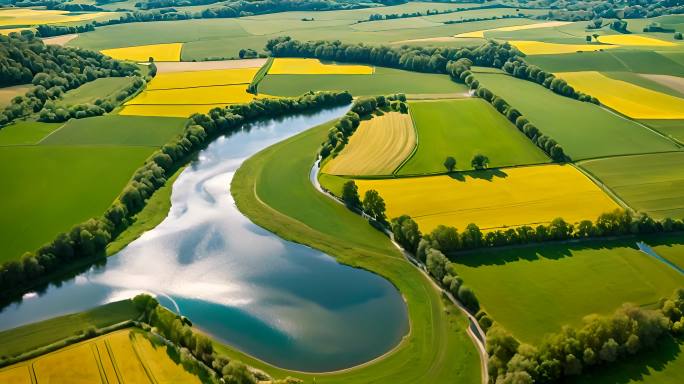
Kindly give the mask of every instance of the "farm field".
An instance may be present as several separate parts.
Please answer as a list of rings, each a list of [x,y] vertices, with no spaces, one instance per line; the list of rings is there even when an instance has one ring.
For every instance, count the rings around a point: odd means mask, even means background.
[[[452,82],[448,77],[443,75],[412,72],[389,68],[377,67],[372,75],[267,75],[259,85],[259,91],[269,95],[280,96],[291,96],[300,95],[311,90],[347,90],[356,96],[365,96],[396,93],[417,94],[443,94],[447,97],[465,96],[467,89],[464,85]]]
[[[617,204],[580,172],[570,165],[544,165],[513,168],[495,169],[448,175],[377,180],[355,180],[361,196],[369,189],[375,189],[386,202],[388,219],[407,214],[417,222],[422,232],[429,232],[439,225],[453,226],[462,231],[469,223],[476,223],[483,231],[525,225],[535,226],[561,217],[571,224],[586,219],[593,220],[601,214],[618,208]]]
[[[146,89],[151,90],[176,89],[183,88],[205,87],[223,85],[249,84],[259,68],[239,68],[237,69],[226,69],[182,72],[160,73],[152,80]]]
[[[625,82],[657,92],[680,98],[684,97],[684,89],[680,90],[683,92],[678,91],[677,88],[678,81],[684,82],[684,78],[680,78],[675,76],[651,74],[639,74],[631,72],[601,72],[601,74],[611,79]]]
[[[283,58],[276,58],[267,73],[271,75],[371,75],[374,71],[374,67],[363,65],[354,65],[334,63],[324,63],[317,59]]]
[[[325,164],[323,172],[338,175],[384,175],[391,174],[411,153],[415,147],[416,139],[413,123],[410,115],[396,112],[389,112],[382,116],[376,116],[369,120],[362,121],[360,125],[351,137],[348,143],[340,153]]]
[[[6,87],[0,87],[0,107],[4,107],[6,105],[10,104],[13,98],[18,96],[22,96],[33,86],[29,84],[24,85],[18,85]]]
[[[635,210],[645,212],[655,218],[662,219],[669,217],[674,218],[684,217],[684,196],[683,192],[684,180],[684,152],[656,154],[620,157],[590,160],[580,163],[581,167],[587,170],[604,183]]]
[[[30,26],[42,24],[70,23],[95,19],[108,15],[106,13],[98,12],[86,13],[71,13],[66,11],[58,10],[32,9],[26,8],[16,8],[12,9],[0,9],[0,28],[16,26]]]
[[[0,240],[3,244],[2,261],[16,259],[27,251],[32,251],[55,237],[58,233],[67,231],[74,225],[102,214],[120,192],[132,174],[155,149],[148,147],[129,147],[91,146],[76,147],[60,146],[32,146],[28,147],[0,147],[0,171],[7,180],[0,194],[0,209],[5,213],[0,218]]]
[[[147,62],[151,56],[155,61],[168,62],[180,61],[182,45],[181,43],[167,43],[165,44],[159,44],[134,46],[118,48],[108,49],[100,51],[104,54],[118,60],[126,60],[142,62]]]
[[[61,128],[50,135],[40,142],[41,145],[76,145],[80,146],[99,145],[122,145],[159,147],[184,130],[186,119],[167,117],[123,116],[115,115],[106,115],[83,119],[71,119]]]
[[[579,52],[585,52],[600,51],[617,48],[619,47],[615,45],[595,44],[563,44],[539,41],[514,40],[509,42],[526,55],[546,55],[567,54]]]
[[[0,146],[15,145],[25,145],[36,144],[46,136],[63,126],[63,123],[45,123],[32,120],[17,120],[13,124],[3,127],[0,131]]]
[[[211,109],[219,107],[224,107],[230,104],[220,103],[222,104],[199,104],[195,105],[177,104],[156,105],[152,104],[129,104],[124,107],[119,114],[123,116],[146,116],[169,117],[186,118],[195,113],[208,113]]]
[[[478,74],[477,77],[481,83],[495,94],[507,100],[545,134],[561,143],[566,153],[574,160],[616,155],[671,151],[679,149],[673,142],[628,119],[624,118],[593,104],[578,101],[558,95],[540,85],[527,81],[517,79],[510,76],[497,74]]]
[[[558,332],[563,325],[580,326],[584,316],[594,313],[608,315],[626,302],[652,306],[662,297],[669,296],[675,288],[681,286],[682,278],[677,272],[644,253],[637,250],[635,238],[621,241],[594,241],[581,244],[552,244],[504,250],[484,251],[461,255],[454,259],[457,272],[478,294],[480,302],[488,313],[521,340],[533,343],[539,343],[545,334]],[[643,238],[649,244],[649,238]]]
[[[58,99],[55,104],[59,106],[66,106],[89,103],[93,103],[98,99],[105,99],[115,95],[126,87],[133,83],[134,78],[130,77],[109,77],[107,78],[99,78],[92,81],[88,82],[77,88],[69,91],[64,94],[61,99]]]
[[[242,59],[238,60],[211,61],[197,62],[162,62],[156,63],[158,75],[178,72],[208,71],[215,70],[237,69],[256,68],[257,70],[266,63],[267,59]]]
[[[131,105],[188,105],[197,104],[201,105],[216,104],[244,103],[252,100],[255,96],[246,92],[246,84],[239,84],[237,85],[220,85],[197,88],[152,89],[146,90],[125,104],[126,106]]]
[[[456,170],[472,170],[471,159],[479,153],[489,156],[491,167],[544,163],[549,161],[548,157],[522,134],[504,117],[486,102],[480,99],[472,99],[414,102],[410,102],[410,111],[415,123],[418,134],[418,145],[416,153],[396,172],[401,175],[441,173],[446,171],[443,164],[447,156],[453,156],[456,160]]]
[[[518,25],[503,27],[475,31],[463,33],[455,35],[455,37],[462,38],[485,38],[488,32],[504,32],[525,30],[555,27],[570,24],[570,22],[558,21],[551,21],[547,22],[542,22],[531,24]]]
[[[642,120],[641,122],[650,127],[660,132],[677,140],[681,143],[684,143],[684,120],[667,119],[669,120]]]
[[[673,60],[673,56],[664,52],[657,52],[645,50],[609,50],[601,52],[593,52],[571,53],[560,55],[553,55],[549,54],[528,56],[525,60],[551,72],[596,71],[629,72],[648,74],[660,74],[680,76],[684,76],[684,60],[680,63]]]
[[[598,41],[605,44],[611,44],[625,46],[638,46],[661,47],[670,47],[677,46],[677,44],[670,42],[647,36],[631,34],[627,35],[623,34],[616,34],[614,35],[606,35],[598,37]]]
[[[169,349],[164,345],[156,345],[141,332],[129,329],[125,329],[72,345],[34,359],[11,366],[0,370],[0,380],[10,377],[21,378],[18,372],[23,372],[28,383],[32,382],[31,377],[35,377],[36,383],[77,382],[89,383],[98,382],[145,383],[201,383],[200,378],[185,370],[177,359],[177,352]],[[75,360],[79,362],[79,369],[69,369]]]
[[[565,80],[575,89],[598,98],[601,103],[631,118],[638,119],[684,119],[684,99],[655,91],[626,82],[613,79],[593,70],[586,72],[570,72],[556,73],[557,76]]]

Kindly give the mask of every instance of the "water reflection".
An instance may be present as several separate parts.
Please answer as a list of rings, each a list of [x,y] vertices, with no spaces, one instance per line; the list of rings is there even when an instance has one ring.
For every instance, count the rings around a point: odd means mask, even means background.
[[[94,267],[59,286],[51,286],[39,295],[8,306],[0,315],[0,330],[129,297],[141,291],[157,293],[162,303],[172,309],[178,308],[198,326],[217,338],[268,362],[290,369],[318,371],[344,368],[370,360],[392,348],[407,331],[408,325],[405,305],[396,289],[385,280],[371,273],[340,265],[327,255],[303,246],[287,242],[254,225],[235,208],[228,189],[234,173],[245,158],[270,145],[307,128],[338,117],[346,111],[346,107],[328,110],[311,115],[258,123],[249,130],[218,139],[199,154],[198,159],[180,175],[173,187],[171,211],[166,219],[155,229],[146,233],[108,261],[104,266]]]

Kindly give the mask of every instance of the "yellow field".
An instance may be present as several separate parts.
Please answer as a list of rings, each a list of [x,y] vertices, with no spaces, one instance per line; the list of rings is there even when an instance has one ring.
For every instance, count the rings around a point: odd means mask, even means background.
[[[24,30],[33,29],[31,28],[9,28],[7,29],[0,29],[0,35],[8,35],[13,32],[20,32]]]
[[[525,225],[536,225],[549,222],[558,217],[562,217],[570,223],[587,219],[594,220],[602,213],[619,208],[602,190],[575,168],[569,165],[543,165],[490,171],[477,177],[465,176],[465,180],[461,181],[445,175],[440,176],[373,180],[355,180],[361,196],[369,189],[375,189],[386,202],[388,219],[407,213],[416,221],[423,232],[428,232],[440,225],[453,226],[462,231],[469,223],[474,223],[484,230]]]
[[[147,87],[148,90],[181,88],[196,87],[203,87],[220,85],[249,84],[256,73],[258,72],[259,68],[243,68],[241,69],[233,69],[215,70],[182,72],[158,73]]]
[[[12,8],[0,10],[0,27],[15,25],[33,25],[76,22],[95,19],[99,17],[109,15],[105,12],[84,13],[69,16],[69,12],[58,10],[41,10],[25,8]]]
[[[482,30],[467,32],[454,35],[454,37],[459,38],[483,38],[486,36],[484,34],[488,32],[503,31],[513,31],[533,29],[546,28],[561,26],[568,24],[571,24],[571,22],[558,21],[549,21],[540,23],[523,25],[502,27]]]
[[[412,120],[409,114],[402,114],[395,111],[384,115],[363,121],[351,137],[348,143],[338,156],[329,161],[323,168],[323,172],[338,175],[385,175],[390,174],[411,154],[416,142],[416,138]]]
[[[127,105],[118,113],[121,115],[148,116],[182,117],[186,118],[195,113],[207,114],[212,109],[218,107],[224,107],[230,104],[213,104],[211,105]]]
[[[629,117],[639,119],[684,119],[684,99],[658,92],[623,81],[612,79],[598,72],[592,71],[574,72],[559,73],[555,75],[565,80],[577,90],[584,92],[598,98],[601,103]]]
[[[374,68],[370,66],[360,65],[325,64],[316,59],[288,58],[276,58],[273,63],[268,73],[269,75],[290,74],[299,74],[303,75],[308,74],[360,74],[366,75],[374,73]]]
[[[141,334],[130,330],[121,330],[73,345],[28,361],[16,364],[0,370],[0,383],[32,384],[31,374],[35,375],[36,380],[34,384],[53,383],[87,384],[96,383],[144,384],[169,383],[200,383],[199,378],[188,372],[180,365],[171,360],[165,346],[156,346]]]
[[[619,45],[626,46],[676,46],[677,44],[670,42],[662,40],[641,35],[629,34],[617,34],[615,35],[606,35],[598,37],[598,41],[602,43]]]
[[[246,92],[246,85],[227,85],[223,86],[216,86],[196,88],[165,89],[161,90],[145,90],[125,105],[173,105],[196,104],[222,104],[243,103],[248,102],[254,99],[254,95]]]
[[[140,62],[147,62],[151,56],[155,61],[166,62],[175,62],[180,61],[182,43],[169,43],[167,44],[160,44],[135,46],[102,50],[101,53],[102,53],[115,59],[124,60],[128,60]]]
[[[551,43],[536,41],[511,41],[509,42],[526,55],[555,54],[574,53],[580,51],[586,52],[617,48],[618,46],[614,45],[592,44],[563,44]]]

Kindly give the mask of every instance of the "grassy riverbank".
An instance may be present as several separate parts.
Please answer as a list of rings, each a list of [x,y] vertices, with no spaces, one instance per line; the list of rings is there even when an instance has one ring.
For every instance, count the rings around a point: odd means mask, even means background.
[[[257,224],[284,238],[317,248],[337,258],[340,262],[374,272],[388,279],[400,290],[408,305],[411,330],[397,348],[383,358],[364,366],[336,373],[310,375],[276,369],[222,345],[218,348],[250,365],[260,368],[277,377],[289,375],[308,380],[315,378],[316,383],[340,382],[351,383],[383,382],[402,383],[428,383],[445,382],[476,383],[480,381],[480,364],[476,348],[465,332],[467,321],[456,309],[446,302],[423,275],[405,260],[387,238],[358,216],[316,191],[309,181],[309,172],[317,149],[330,127],[329,123],[311,129],[262,151],[245,162],[235,175],[232,185],[232,193],[239,209]]]

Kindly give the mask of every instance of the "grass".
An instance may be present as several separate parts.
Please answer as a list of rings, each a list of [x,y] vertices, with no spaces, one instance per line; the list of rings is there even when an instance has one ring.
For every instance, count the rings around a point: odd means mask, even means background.
[[[429,232],[439,225],[453,226],[462,231],[469,223],[474,223],[484,230],[526,225],[535,226],[560,217],[571,223],[587,219],[594,220],[602,213],[615,209],[619,207],[591,181],[572,166],[545,165],[477,171],[461,174],[376,180],[355,180],[361,196],[369,189],[377,190],[386,203],[388,219],[408,214],[416,221],[423,232]]]
[[[125,384],[154,383],[202,383],[201,379],[185,369],[182,365],[177,351],[159,342],[155,343],[143,332],[135,329],[123,329],[66,347],[28,361],[16,364],[0,371],[0,379],[5,379],[7,372],[14,377],[21,377],[17,372],[22,372],[30,384],[32,375],[37,383],[50,382],[78,383],[113,382]]]
[[[611,189],[633,209],[647,213],[653,217],[661,219],[668,217],[681,219],[684,215],[684,152],[619,157],[593,160],[581,162],[580,166],[590,172]]]
[[[459,274],[476,292],[482,306],[490,315],[524,342],[539,343],[545,334],[558,332],[563,325],[580,326],[583,317],[593,313],[608,315],[625,302],[653,306],[662,297],[669,296],[674,289],[681,286],[682,276],[661,262],[637,250],[635,244],[637,239],[617,241],[600,240],[578,244],[548,244],[519,248],[477,252],[455,256],[455,267]],[[657,238],[642,238],[648,243],[657,242]]]
[[[684,120],[678,120],[645,120],[641,121],[641,122],[658,131],[680,142],[680,143],[684,143]]]
[[[540,131],[554,139],[562,145],[566,153],[574,160],[616,155],[671,151],[678,149],[674,143],[628,119],[624,118],[591,103],[581,102],[557,94],[535,83],[515,78],[511,76],[495,74],[478,74],[477,77],[482,85],[509,102],[533,123],[538,127]]]
[[[169,61],[180,61],[182,43],[168,43],[164,44],[157,44],[134,46],[101,50],[103,54],[119,60],[125,60],[145,62],[149,61],[150,56],[155,59],[153,60],[162,62]]]
[[[65,123],[45,123],[32,120],[16,120],[15,122],[0,129],[0,146],[17,145],[27,145],[36,144],[46,136],[63,126]]]
[[[123,147],[93,146],[75,147],[48,146],[0,147],[0,171],[7,180],[0,192],[0,209],[4,213],[0,217],[0,241],[3,245],[0,261],[15,260],[27,251],[33,251],[56,236],[60,232],[68,231],[72,226],[102,214],[120,192],[132,174],[155,149],[147,147]]]
[[[218,107],[224,107],[229,104],[221,103],[219,104],[199,104],[195,105],[179,104],[155,105],[151,104],[131,105],[126,105],[119,114],[125,116],[154,116],[173,117],[186,118],[195,113],[207,114],[212,109]]]
[[[65,106],[89,103],[93,104],[96,99],[104,99],[117,94],[126,87],[132,84],[134,79],[133,77],[108,77],[104,78],[99,78],[86,83],[75,89],[69,91],[64,94],[61,99],[57,100],[56,106]]]
[[[346,64],[324,63],[317,59],[293,58],[275,58],[268,72],[271,75],[369,75],[373,74],[373,67],[365,65],[352,65]]]
[[[376,116],[369,120],[362,121],[341,153],[326,163],[323,172],[339,175],[387,175],[392,173],[411,153],[415,147],[416,139],[412,120],[410,115],[396,112],[391,112],[381,116]]]
[[[418,94],[461,93],[466,94],[467,88],[463,85],[452,82],[447,76],[435,74],[427,74],[387,68],[376,67],[376,72],[372,75],[267,75],[259,85],[259,91],[268,95],[281,96],[296,96],[312,90],[347,90],[356,96],[364,96],[397,93]]]
[[[497,167],[514,165],[544,163],[549,161],[548,157],[504,117],[486,102],[480,99],[464,99],[458,100],[411,102],[410,108],[418,133],[418,143],[417,152],[399,169],[398,174],[424,174],[445,172],[444,162],[447,156],[453,156],[456,160],[456,170],[472,170],[470,163],[474,155],[480,153],[489,156],[491,167]]]
[[[575,89],[598,98],[602,104],[627,116],[634,119],[684,119],[684,99],[659,92],[620,80],[613,79],[595,71],[586,71],[582,72],[571,72],[557,73],[556,75],[565,80]]]
[[[238,208],[256,223],[284,238],[314,247],[337,258],[340,262],[372,271],[389,279],[401,292],[407,302],[412,331],[392,353],[374,363],[342,372],[315,375],[315,383],[345,382],[350,383],[384,382],[401,383],[456,381],[460,383],[480,382],[478,354],[465,332],[466,320],[450,305],[444,302],[428,280],[403,258],[384,235],[373,229],[361,218],[315,190],[307,178],[317,150],[331,124],[324,124],[270,147],[247,160],[236,173],[231,188]],[[278,377],[291,376],[302,378],[311,384],[313,376],[274,368],[225,347],[218,347],[223,351]]]
[[[0,356],[14,356],[40,347],[45,346],[75,335],[78,331],[83,331],[90,327],[101,328],[124,321],[137,318],[139,314],[130,300],[124,300],[107,304],[85,311],[53,318],[0,332]]]
[[[122,145],[159,147],[183,131],[186,121],[185,119],[169,117],[153,117],[107,115],[83,119],[71,119],[60,129],[41,141],[40,145],[77,145],[81,146],[98,145]]]

